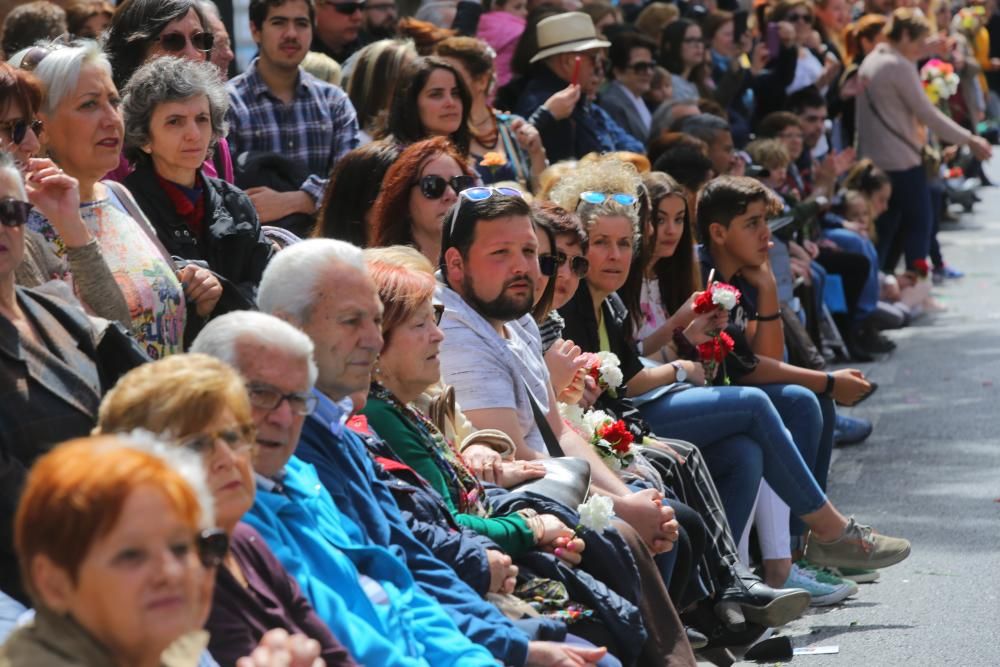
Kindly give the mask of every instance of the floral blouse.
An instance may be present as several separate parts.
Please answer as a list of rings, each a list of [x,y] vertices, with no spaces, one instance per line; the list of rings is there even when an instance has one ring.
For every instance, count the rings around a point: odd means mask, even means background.
[[[643,340],[665,324],[670,317],[662,305],[658,282],[657,278],[646,278],[642,281],[640,296],[640,308],[642,317],[639,329],[636,336],[637,340]]]

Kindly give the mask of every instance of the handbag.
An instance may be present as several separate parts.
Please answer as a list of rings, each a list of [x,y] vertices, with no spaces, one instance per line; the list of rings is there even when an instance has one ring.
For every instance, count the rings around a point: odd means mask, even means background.
[[[870,93],[866,88],[865,97],[869,107],[879,122],[893,135],[918,154],[920,158],[928,179],[934,179],[939,177],[943,161],[941,153],[937,148],[930,145],[925,145],[919,148],[912,143],[901,133],[884,120],[871,99]]]
[[[585,501],[589,493],[591,478],[590,463],[584,459],[575,457],[558,457],[538,460],[546,467],[545,477],[525,482],[508,490],[514,493],[527,492],[545,497],[575,511],[577,507]]]

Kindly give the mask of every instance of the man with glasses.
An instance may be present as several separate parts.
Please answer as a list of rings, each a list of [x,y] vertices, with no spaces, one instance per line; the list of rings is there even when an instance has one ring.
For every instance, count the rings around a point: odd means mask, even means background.
[[[638,140],[645,143],[649,135],[652,118],[651,113],[643,98],[650,88],[656,63],[653,56],[656,46],[652,40],[643,35],[625,32],[617,34],[611,41],[609,57],[613,79],[599,95],[599,104],[621,127]]]
[[[355,111],[347,95],[339,88],[315,78],[300,67],[313,39],[313,24],[317,14],[311,0],[250,0],[249,13],[253,37],[259,48],[259,57],[252,62],[246,72],[232,79],[227,85],[231,102],[228,118],[230,126],[228,138],[233,155],[270,153],[279,154],[300,165],[308,177],[296,191],[280,192],[268,187],[255,187],[247,189],[262,223],[271,223],[296,214],[313,216],[323,195],[329,174],[337,161],[359,144],[359,130]]]
[[[328,55],[339,63],[343,63],[365,44],[360,36],[363,26],[366,7],[366,0],[317,0],[316,30],[312,42],[311,50]]]

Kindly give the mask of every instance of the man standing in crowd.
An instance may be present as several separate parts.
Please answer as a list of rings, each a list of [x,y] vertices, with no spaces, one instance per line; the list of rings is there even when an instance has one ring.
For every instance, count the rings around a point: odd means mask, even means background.
[[[248,188],[247,193],[251,198],[262,223],[269,223],[294,214],[313,215],[322,198],[330,171],[336,162],[359,144],[359,130],[355,111],[347,95],[339,88],[311,76],[300,67],[312,40],[315,11],[311,0],[251,0],[249,12],[253,37],[261,52],[245,72],[227,83],[231,104],[228,118],[230,126],[228,138],[233,155],[277,153],[299,164],[308,176],[296,191],[282,192],[266,187]]]
[[[365,22],[367,3],[363,0],[317,0],[316,29],[313,36],[311,50],[325,54],[342,64],[356,51],[365,44],[360,35]],[[375,0],[384,4],[385,0]]]

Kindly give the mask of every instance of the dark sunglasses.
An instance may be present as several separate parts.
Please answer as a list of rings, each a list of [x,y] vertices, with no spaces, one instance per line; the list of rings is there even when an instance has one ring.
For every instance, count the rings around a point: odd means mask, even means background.
[[[791,23],[795,23],[796,22],[810,24],[812,23],[812,17],[808,14],[801,14],[798,13],[794,14],[790,14],[786,16],[786,20]]]
[[[218,528],[202,530],[196,538],[196,545],[199,558],[205,568],[214,568],[219,566],[224,559],[228,551],[229,539],[225,532]]]
[[[13,228],[22,226],[26,223],[29,213],[32,209],[32,203],[26,202],[9,197],[0,198],[0,225]]]
[[[657,66],[656,62],[639,62],[633,63],[627,66],[627,68],[632,70],[639,74],[653,70]]]
[[[214,34],[210,32],[199,32],[194,34],[189,37],[181,32],[174,32],[161,34],[158,41],[163,50],[170,53],[178,53],[184,50],[187,44],[190,43],[194,49],[203,52],[210,52],[214,44]]]
[[[357,12],[362,11],[365,7],[365,2],[347,2],[343,3],[329,2],[327,4],[335,9],[339,13],[346,15],[352,15]]]
[[[474,178],[470,176],[457,176],[449,179],[436,175],[426,175],[421,178],[418,184],[424,197],[430,199],[438,199],[443,196],[448,186],[457,194],[473,186],[475,182]]]
[[[435,325],[440,325],[445,309],[444,305],[439,303],[435,303],[432,305],[433,309],[433,314],[435,322]]]
[[[553,276],[558,272],[558,269],[569,261],[571,271],[579,278],[584,278],[589,270],[589,261],[586,257],[578,255],[571,257],[560,251],[556,251],[552,253],[539,255],[539,264],[542,275]]]
[[[12,143],[19,146],[24,140],[29,128],[34,132],[36,136],[41,134],[44,129],[44,125],[43,121],[37,119],[30,121],[23,119],[17,119],[0,123],[0,128],[10,133]]]

